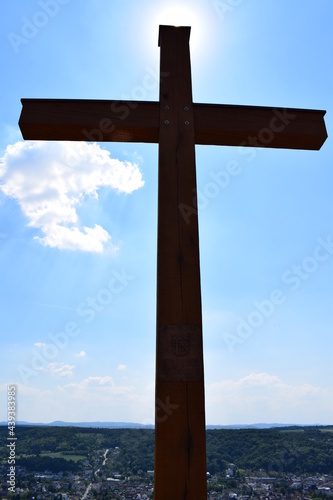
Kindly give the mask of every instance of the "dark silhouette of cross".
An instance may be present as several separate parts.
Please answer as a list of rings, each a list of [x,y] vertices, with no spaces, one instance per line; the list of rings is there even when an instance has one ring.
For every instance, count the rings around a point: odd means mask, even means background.
[[[24,139],[47,140],[151,142],[159,145],[157,302],[155,446],[155,476],[154,495],[157,500],[203,499],[207,499],[206,478],[204,381],[198,226],[195,194],[196,189],[195,144],[282,148],[319,150],[327,137],[324,119],[325,111],[247,106],[196,104],[192,103],[192,90],[189,45],[190,27],[160,26],[159,45],[161,50],[160,67],[160,102],[86,100],[22,99],[23,108],[19,123]]]

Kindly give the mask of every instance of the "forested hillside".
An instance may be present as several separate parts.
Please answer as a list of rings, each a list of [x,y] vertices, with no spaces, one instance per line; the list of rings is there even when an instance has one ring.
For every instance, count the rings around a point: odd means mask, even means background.
[[[207,430],[207,470],[212,474],[224,472],[230,463],[235,464],[236,468],[254,472],[263,469],[268,472],[319,473],[333,473],[333,427],[290,427],[273,429],[229,429]],[[100,450],[119,448],[114,461],[119,474],[125,474],[130,470],[134,473],[140,470],[145,471],[154,469],[154,429],[105,429],[65,427],[30,427],[20,426],[16,429],[17,443],[17,465],[23,465],[30,469],[46,468],[50,470],[74,470],[85,460],[91,460]],[[0,427],[0,460],[4,466],[7,460],[7,442],[8,432],[6,427]]]

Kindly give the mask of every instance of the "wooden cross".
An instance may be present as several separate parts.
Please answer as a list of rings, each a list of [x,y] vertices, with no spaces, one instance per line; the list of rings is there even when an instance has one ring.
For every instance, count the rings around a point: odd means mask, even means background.
[[[151,142],[159,144],[157,291],[157,323],[155,441],[155,474],[154,495],[157,500],[203,499],[207,498],[206,479],[205,420],[201,298],[197,209],[193,195],[196,191],[195,144],[223,145],[318,150],[327,138],[324,117],[326,111],[227,105],[193,104],[192,97],[189,43],[190,27],[160,26],[159,36],[160,56],[160,102],[86,100],[22,99],[23,107],[19,123],[24,139],[47,140]]]

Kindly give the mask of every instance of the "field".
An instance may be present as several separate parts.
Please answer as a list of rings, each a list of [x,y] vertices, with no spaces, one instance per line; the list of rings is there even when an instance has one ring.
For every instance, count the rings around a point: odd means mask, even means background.
[[[41,457],[57,458],[61,458],[64,459],[68,461],[72,460],[73,461],[76,463],[81,460],[86,460],[87,458],[86,456],[82,455],[68,455],[61,452],[43,452],[45,453],[41,453]]]

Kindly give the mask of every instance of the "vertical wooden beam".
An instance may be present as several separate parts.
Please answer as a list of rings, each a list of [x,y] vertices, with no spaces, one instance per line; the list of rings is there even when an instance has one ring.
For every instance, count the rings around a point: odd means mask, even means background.
[[[179,207],[182,203],[193,207],[193,199],[196,195],[195,142],[189,45],[190,28],[161,26],[159,43],[161,50],[161,61],[160,110],[158,213],[157,300],[156,406],[155,425],[155,478],[154,495],[156,500],[207,500],[206,475],[205,421],[201,299],[199,253],[198,221],[195,213],[185,220]]]

